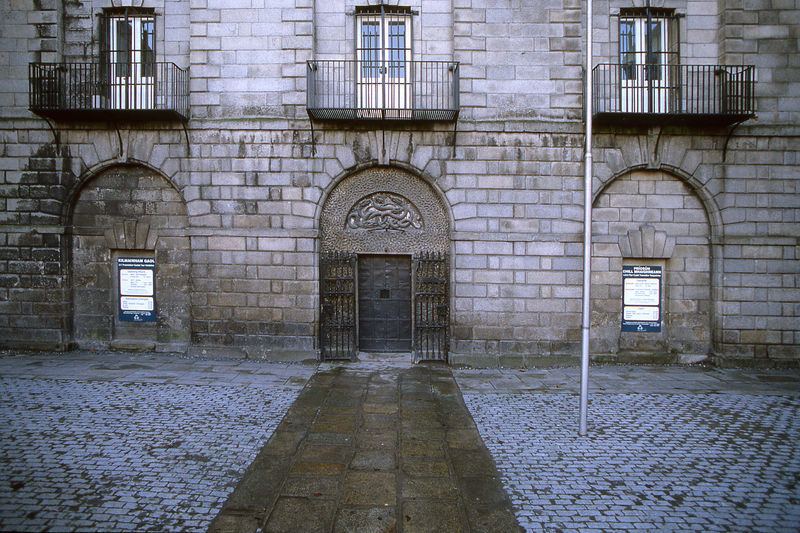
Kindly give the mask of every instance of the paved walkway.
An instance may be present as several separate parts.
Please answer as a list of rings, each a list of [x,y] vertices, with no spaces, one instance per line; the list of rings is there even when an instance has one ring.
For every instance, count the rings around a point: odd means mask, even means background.
[[[740,394],[800,396],[800,369],[722,369],[698,366],[643,366],[592,366],[589,372],[590,395],[612,393],[668,394],[691,393],[736,393]],[[559,393],[580,394],[580,368],[576,367],[542,369],[454,369],[453,373],[463,394],[522,393]]]
[[[72,353],[15,356],[0,355],[0,530],[205,530],[212,524],[264,525],[263,530],[344,531],[441,531],[515,531],[519,523],[525,530],[796,531],[800,518],[800,375],[799,371],[723,370],[689,367],[592,367],[589,437],[576,437],[578,369],[518,370],[452,370],[435,366],[411,366],[407,360],[381,357],[358,363],[305,365],[109,353]]]
[[[428,364],[405,368],[374,370],[338,367],[320,370],[309,382],[212,525],[211,531],[254,531],[260,528],[265,532],[316,531],[352,532],[381,531],[424,532],[520,531],[493,462],[463,402],[449,367]]]

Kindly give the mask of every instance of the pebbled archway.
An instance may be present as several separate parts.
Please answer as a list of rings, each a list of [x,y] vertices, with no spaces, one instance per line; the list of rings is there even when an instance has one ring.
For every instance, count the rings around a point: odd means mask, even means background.
[[[342,250],[358,253],[411,253],[427,251],[449,252],[450,240],[450,216],[440,194],[427,182],[409,171],[395,167],[370,167],[356,172],[337,182],[324,199],[319,215],[320,243],[321,251]],[[359,204],[365,202],[373,204],[366,208],[378,217],[383,200],[386,208],[386,224],[349,223],[348,217],[357,213]],[[389,224],[390,212],[399,211],[411,215],[415,213],[419,215],[419,223],[394,225]]]

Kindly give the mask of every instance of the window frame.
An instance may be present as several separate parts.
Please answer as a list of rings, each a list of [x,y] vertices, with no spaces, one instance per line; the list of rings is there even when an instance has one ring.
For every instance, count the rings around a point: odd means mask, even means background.
[[[618,21],[618,34],[619,88],[620,108],[629,112],[663,113],[669,111],[677,106],[680,98],[681,77],[680,64],[680,31],[679,16],[674,9],[664,8],[653,8],[648,6],[643,8],[622,8],[617,15]]]
[[[355,71],[354,75],[356,99],[355,106],[359,113],[381,113],[387,110],[396,110],[401,115],[413,108],[413,78],[414,74],[413,53],[413,12],[410,8],[382,5],[356,8],[354,15],[354,41]]]
[[[157,71],[157,14],[153,8],[128,8],[105,8],[101,14],[100,33],[101,83],[108,109],[152,109],[155,105],[155,92]]]

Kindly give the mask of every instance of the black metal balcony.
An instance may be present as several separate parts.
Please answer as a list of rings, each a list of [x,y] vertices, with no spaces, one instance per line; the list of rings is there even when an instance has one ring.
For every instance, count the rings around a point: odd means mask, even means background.
[[[307,112],[312,119],[327,120],[404,121],[456,121],[459,111],[459,64],[455,62],[431,61],[403,61],[320,60],[307,62]]]
[[[599,123],[634,124],[700,123],[728,125],[741,122],[755,116],[755,106],[754,93],[755,83],[753,66],[638,64],[600,64],[593,69],[593,104],[594,120]]]
[[[172,63],[160,62],[140,64],[130,63],[100,63],[33,63],[29,65],[29,103],[31,111],[42,116],[57,118],[74,118],[90,120],[100,120],[108,118],[121,118],[133,120],[161,119],[186,121],[189,117],[189,85],[187,72]]]

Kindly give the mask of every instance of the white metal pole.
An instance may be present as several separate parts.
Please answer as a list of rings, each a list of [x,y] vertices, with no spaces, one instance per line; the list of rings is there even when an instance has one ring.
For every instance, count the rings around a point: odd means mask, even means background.
[[[586,125],[585,144],[584,214],[584,261],[583,286],[582,339],[579,435],[584,437],[587,433],[588,392],[589,353],[591,314],[591,267],[592,205],[592,51],[592,0],[587,0],[587,13],[586,26],[587,36],[586,59],[585,118]]]

